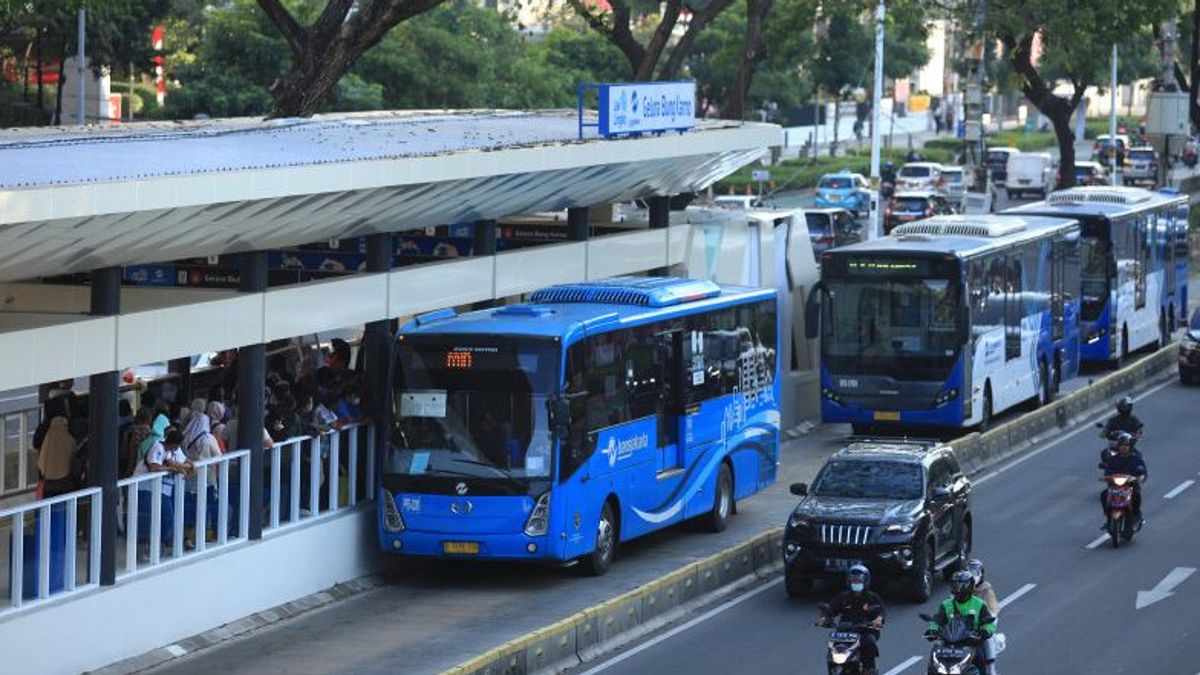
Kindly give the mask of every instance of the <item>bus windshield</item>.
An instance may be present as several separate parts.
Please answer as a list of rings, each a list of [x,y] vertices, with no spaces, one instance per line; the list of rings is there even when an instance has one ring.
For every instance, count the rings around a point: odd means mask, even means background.
[[[1098,319],[1109,297],[1109,261],[1111,254],[1111,247],[1109,243],[1109,230],[1107,222],[1099,219],[1085,219],[1083,223],[1083,236],[1081,240],[1081,279],[1082,283],[1081,318],[1085,321],[1094,321]]]
[[[827,465],[815,481],[812,491],[815,497],[902,500],[920,499],[923,494],[923,484],[920,465],[913,462],[877,461],[860,460],[856,461],[835,461]]]
[[[392,448],[384,463],[385,480],[405,477],[492,480],[521,492],[530,479],[549,480],[553,467],[551,430],[549,426],[547,401],[557,381],[559,350],[549,342],[545,343],[488,338],[450,336],[434,338],[410,338],[402,342],[398,351],[396,396],[397,420],[392,436]]]
[[[903,380],[945,379],[952,367],[965,337],[959,334],[962,285],[957,279],[939,278],[896,278],[847,278],[830,280],[827,285],[830,293],[830,320],[824,323],[830,328],[822,342],[825,349],[825,362],[832,374],[884,375]]]

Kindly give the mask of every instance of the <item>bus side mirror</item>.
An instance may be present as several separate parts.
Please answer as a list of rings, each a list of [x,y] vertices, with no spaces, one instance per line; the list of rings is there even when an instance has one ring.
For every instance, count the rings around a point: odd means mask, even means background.
[[[819,335],[819,331],[822,312],[821,311],[821,302],[818,297],[818,294],[825,294],[825,287],[822,282],[818,282],[811,290],[808,295],[805,305],[805,337],[810,340],[814,339]]]
[[[568,432],[570,413],[569,403],[565,397],[556,395],[549,397],[546,401],[549,425],[553,433],[560,438],[565,438]]]

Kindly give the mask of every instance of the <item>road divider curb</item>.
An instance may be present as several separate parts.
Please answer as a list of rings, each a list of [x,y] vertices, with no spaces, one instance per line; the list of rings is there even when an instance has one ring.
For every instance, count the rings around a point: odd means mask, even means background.
[[[441,675],[527,675],[556,672],[588,662],[660,626],[713,597],[755,580],[774,577],[782,568],[782,528],[773,528],[744,542],[684,566],[660,578],[552,624],[505,643],[477,657],[442,672]],[[1117,371],[1105,376],[1038,409],[983,433],[971,433],[950,443],[966,473],[975,474],[1028,451],[1042,437],[1084,420],[1116,397],[1163,378],[1175,366],[1177,347],[1171,344]]]

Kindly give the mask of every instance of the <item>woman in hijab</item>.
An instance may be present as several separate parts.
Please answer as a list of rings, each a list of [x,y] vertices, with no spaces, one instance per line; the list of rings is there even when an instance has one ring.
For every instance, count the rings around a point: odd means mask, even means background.
[[[80,477],[75,474],[74,459],[79,447],[77,442],[68,429],[68,421],[65,416],[57,415],[50,420],[45,433],[38,448],[37,464],[43,483],[43,499],[68,493],[78,488]]]
[[[136,457],[136,462],[140,463],[145,461],[146,454],[155,444],[160,442],[164,439],[166,431],[170,425],[170,422],[166,415],[159,413],[155,418],[151,426],[150,432],[142,441],[138,447]]]

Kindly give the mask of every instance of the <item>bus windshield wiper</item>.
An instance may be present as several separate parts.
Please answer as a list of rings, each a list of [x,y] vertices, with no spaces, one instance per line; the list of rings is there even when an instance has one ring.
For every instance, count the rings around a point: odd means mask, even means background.
[[[520,481],[502,469],[493,465],[487,463],[474,460],[451,457],[451,461],[483,467],[490,469],[497,472],[499,478],[503,478],[511,485],[520,491],[525,491],[525,486]],[[434,473],[443,473],[465,477],[480,478],[488,478],[474,473],[446,468],[434,467],[430,466],[427,470]]]

